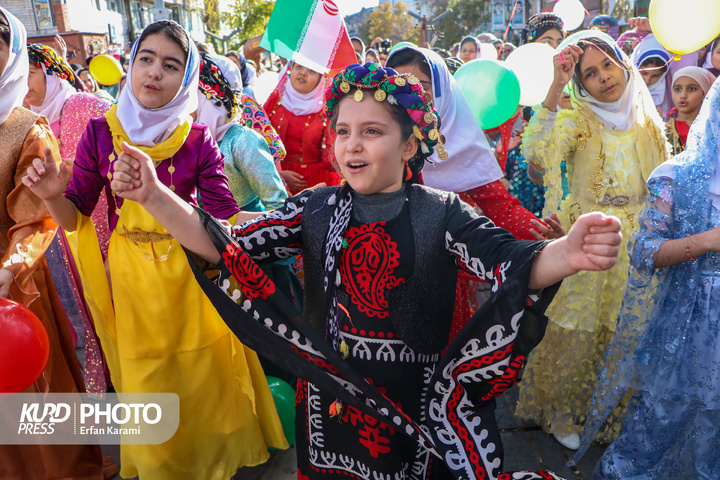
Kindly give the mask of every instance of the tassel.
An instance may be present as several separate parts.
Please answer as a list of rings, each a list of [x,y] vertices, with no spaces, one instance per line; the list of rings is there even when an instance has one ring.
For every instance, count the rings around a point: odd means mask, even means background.
[[[338,417],[338,420],[342,420],[343,405],[341,401],[337,399],[330,405],[330,407],[329,412],[331,417]]]
[[[343,338],[340,345],[340,349],[343,359],[347,359],[349,355],[349,347],[345,340]]]

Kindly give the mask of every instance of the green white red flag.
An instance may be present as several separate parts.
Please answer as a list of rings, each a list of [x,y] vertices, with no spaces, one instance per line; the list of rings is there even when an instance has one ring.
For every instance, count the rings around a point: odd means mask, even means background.
[[[356,61],[355,53],[342,16],[334,0],[277,0],[267,27],[261,41],[260,46],[290,60],[322,73],[334,75]]]

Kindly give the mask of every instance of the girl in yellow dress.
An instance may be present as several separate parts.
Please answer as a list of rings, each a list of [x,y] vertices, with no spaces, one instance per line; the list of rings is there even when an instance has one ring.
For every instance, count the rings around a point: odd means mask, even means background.
[[[565,226],[570,227],[581,214],[598,211],[621,218],[624,240],[616,267],[607,272],[583,272],[566,281],[547,311],[550,320],[545,338],[529,359],[520,388],[520,399],[516,413],[519,417],[536,421],[566,447],[577,449],[604,353],[615,328],[626,282],[628,265],[627,240],[638,227],[637,216],[643,207],[647,193],[646,182],[653,169],[668,158],[669,150],[664,137],[664,127],[642,78],[613,40],[602,32],[586,31],[569,37],[559,48],[554,58],[555,79],[547,97],[526,128],[523,137],[523,153],[536,169],[544,171],[547,214],[556,212]],[[556,111],[563,88],[569,83],[572,94],[573,109]],[[616,414],[598,435],[598,440],[608,442],[617,433]],[[561,164],[566,161],[569,193],[563,197]]]
[[[152,158],[161,180],[185,201],[196,205],[199,195],[205,209],[224,219],[234,220],[239,211],[223,172],[224,160],[207,128],[193,123],[189,115],[197,109],[197,89],[200,63],[198,53],[187,32],[174,22],[162,20],[147,26],[133,50],[127,84],[117,102],[104,117],[91,120],[77,148],[71,179],[67,166],[35,160],[23,182],[39,197],[43,199],[54,220],[69,232],[77,232],[76,259],[116,391],[120,393],[174,392],[180,397],[180,428],[168,442],[158,445],[123,445],[121,451],[121,476],[158,480],[229,479],[241,466],[260,464],[268,459],[267,447],[288,448],[257,354],[237,341],[195,281],[182,248],[172,236],[140,206],[108,194],[108,218],[111,232],[107,277],[90,216],[104,187],[110,183],[122,143],[138,146]],[[52,156],[46,149],[46,160]]]

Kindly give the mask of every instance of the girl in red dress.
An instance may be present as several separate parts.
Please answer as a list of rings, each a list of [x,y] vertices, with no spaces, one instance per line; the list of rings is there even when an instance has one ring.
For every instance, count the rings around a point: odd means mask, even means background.
[[[329,135],[328,121],[323,111],[324,94],[326,87],[326,80],[323,75],[291,61],[281,73],[279,83],[268,99],[264,106],[269,115],[272,124],[280,136],[288,152],[282,163],[282,175],[291,193],[295,194],[304,189],[323,182],[329,185],[338,185],[340,178],[333,169],[330,153],[333,141]]]

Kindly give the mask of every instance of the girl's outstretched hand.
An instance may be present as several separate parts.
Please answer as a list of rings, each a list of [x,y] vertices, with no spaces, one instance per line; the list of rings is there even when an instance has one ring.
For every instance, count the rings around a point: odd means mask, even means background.
[[[37,196],[43,200],[50,200],[63,194],[68,186],[70,178],[70,171],[68,165],[63,162],[56,164],[51,147],[44,147],[43,152],[44,161],[37,157],[33,161],[32,166],[28,168],[26,174],[21,181],[26,186]]]
[[[549,227],[547,227],[537,220],[531,220],[531,224],[534,229],[530,229],[530,233],[534,236],[536,240],[551,240],[563,237],[566,233],[563,226],[556,213],[552,213],[550,217],[545,217],[544,220]]]
[[[622,239],[620,220],[613,216],[608,216],[600,212],[592,212],[579,217],[566,237],[566,253],[568,262],[573,269],[578,270],[602,271],[610,269],[616,263]]]
[[[160,186],[152,160],[145,152],[124,142],[122,145],[122,151],[114,165],[111,184],[111,188],[114,193],[122,198],[135,201],[141,204],[146,203],[151,196]]]

